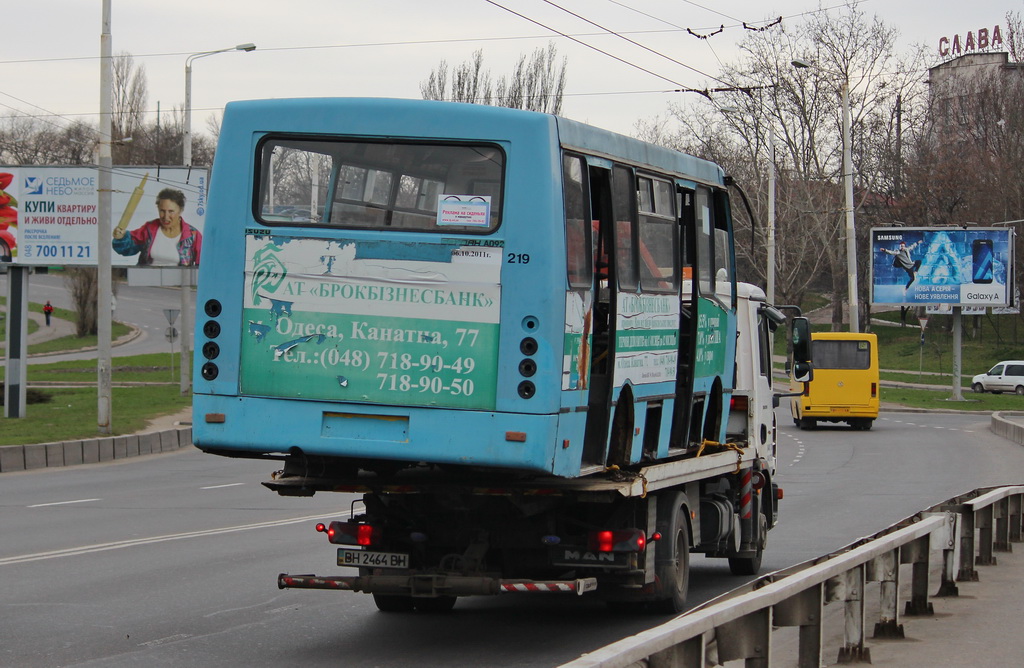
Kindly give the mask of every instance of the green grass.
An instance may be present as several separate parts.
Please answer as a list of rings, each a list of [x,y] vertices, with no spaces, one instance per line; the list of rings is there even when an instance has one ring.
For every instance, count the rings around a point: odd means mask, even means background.
[[[0,434],[0,445],[17,445],[92,438],[100,436],[97,424],[98,402],[96,389],[92,387],[77,388],[52,388],[44,391],[52,396],[48,403],[28,404],[24,418],[5,419]],[[112,388],[111,425],[111,436],[135,433],[145,428],[148,421],[159,416],[175,414],[191,404],[191,396],[181,396],[176,386],[143,386],[139,387],[116,387]]]
[[[171,383],[177,387],[180,377],[180,353],[160,353],[112,358],[112,383]],[[28,366],[27,377],[30,383],[48,382],[85,383],[95,383],[97,371],[95,359],[70,361],[48,364],[33,364]]]
[[[996,395],[992,394],[975,394],[968,391],[963,393],[963,401],[952,401],[952,390],[932,391],[928,390],[881,387],[881,402],[916,408],[955,411],[1024,411],[1024,398],[1011,394]]]

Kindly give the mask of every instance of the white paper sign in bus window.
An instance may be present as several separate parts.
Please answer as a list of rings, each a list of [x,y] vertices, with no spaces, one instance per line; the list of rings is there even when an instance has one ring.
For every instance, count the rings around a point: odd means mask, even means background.
[[[437,222],[438,226],[488,227],[490,220],[491,196],[442,194],[438,196]]]

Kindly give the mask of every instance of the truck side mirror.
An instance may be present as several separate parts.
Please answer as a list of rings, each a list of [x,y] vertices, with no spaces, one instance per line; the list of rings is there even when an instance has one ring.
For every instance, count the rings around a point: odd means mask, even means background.
[[[809,320],[805,317],[794,317],[792,320],[792,335],[793,357],[795,362],[811,363],[811,342],[810,325]]]

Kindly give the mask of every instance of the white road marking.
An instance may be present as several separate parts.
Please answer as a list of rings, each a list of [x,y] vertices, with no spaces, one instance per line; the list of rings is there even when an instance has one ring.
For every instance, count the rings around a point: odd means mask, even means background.
[[[352,511],[346,510],[337,512],[328,512],[295,518],[212,529],[112,542],[4,558],[0,558],[0,566],[32,562],[62,557],[75,556],[124,548],[149,545],[171,541],[205,537],[258,529],[279,527],[329,517],[349,517]]]
[[[56,502],[37,504],[27,506],[27,508],[36,508],[54,506],[84,503],[102,500],[98,498],[90,498],[88,499],[84,499]]]
[[[238,486],[244,485],[246,483],[240,482],[234,483],[218,485],[202,487],[199,489],[206,490],[217,489]]]

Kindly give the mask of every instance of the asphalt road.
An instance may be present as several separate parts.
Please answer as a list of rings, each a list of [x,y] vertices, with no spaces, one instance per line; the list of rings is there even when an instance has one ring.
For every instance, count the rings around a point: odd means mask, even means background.
[[[169,325],[163,309],[180,309],[181,294],[179,289],[174,287],[134,287],[122,284],[119,288],[116,305],[113,315],[115,320],[132,323],[140,329],[140,336],[128,343],[114,347],[112,353],[114,357],[143,354],[172,352],[172,345],[164,337]],[[62,275],[32,274],[29,278],[29,301],[39,303],[49,300],[58,308],[74,309]],[[74,359],[95,359],[95,352],[65,354],[31,358],[29,363],[49,363]],[[0,274],[0,295],[8,296],[7,274]],[[177,341],[173,346],[174,351],[179,350]],[[191,307],[195,308],[194,293]],[[176,324],[180,327],[180,315]]]
[[[283,499],[259,486],[274,464],[217,458],[190,450],[117,463],[2,475],[0,481],[0,571],[4,585],[0,601],[0,666],[241,666],[245,665],[472,666],[555,666],[608,643],[660,623],[664,618],[614,615],[597,601],[536,595],[465,599],[448,615],[378,613],[369,596],[347,592],[276,590],[278,572],[333,574],[333,549],[313,528],[317,520],[338,518],[348,511],[353,498],[342,494]],[[780,525],[769,535],[765,572],[822,555],[953,495],[981,486],[1022,482],[1024,449],[988,432],[988,416],[887,413],[870,433],[835,427],[805,433],[780,420],[779,480],[785,490]],[[722,563],[697,557],[692,568],[691,603],[699,603],[743,583]]]

